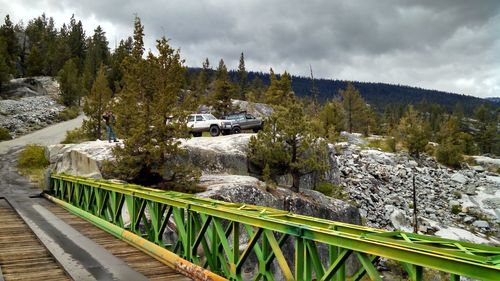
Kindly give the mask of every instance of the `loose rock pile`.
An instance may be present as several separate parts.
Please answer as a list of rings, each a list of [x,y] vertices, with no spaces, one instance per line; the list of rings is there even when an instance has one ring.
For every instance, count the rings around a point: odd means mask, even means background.
[[[457,171],[449,169],[435,162],[432,157],[422,156],[418,163],[406,154],[385,153],[374,149],[363,150],[352,144],[343,143],[338,146],[337,159],[340,172],[340,181],[352,200],[359,206],[361,215],[365,217],[368,225],[391,230],[396,229],[411,231],[411,224],[413,213],[412,181],[414,176],[417,193],[417,205],[418,215],[421,219],[420,231],[424,233],[433,234],[440,229],[439,225],[458,227],[480,233],[496,234],[500,208],[500,183],[495,181],[500,178],[486,172],[479,172],[474,169],[465,169]]]
[[[55,99],[59,91],[59,85],[53,78],[47,77],[32,77],[34,78],[13,79],[2,93],[0,103],[0,126],[10,131],[12,137],[16,137],[24,134],[44,127],[56,122],[59,114],[65,107],[57,103]]]

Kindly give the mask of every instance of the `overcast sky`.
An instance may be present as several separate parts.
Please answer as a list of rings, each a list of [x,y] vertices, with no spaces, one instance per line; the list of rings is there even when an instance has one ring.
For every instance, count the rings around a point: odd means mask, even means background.
[[[229,68],[237,68],[240,53],[244,51],[247,70],[266,71],[272,66],[276,72],[288,71],[296,75],[309,76],[309,64],[313,69],[315,77],[400,84],[440,90],[483,97],[500,96],[500,0],[378,0],[310,1],[290,0],[286,1],[186,0],[110,0],[0,0],[0,17],[9,14],[14,22],[25,21],[44,13],[54,18],[58,27],[69,20],[72,14],[83,22],[87,35],[91,35],[98,24],[105,29],[111,49],[121,39],[132,35],[134,14],[138,14],[145,26],[146,42],[147,49],[154,49],[154,41],[165,34],[173,46],[181,49],[181,54],[188,66],[200,66],[205,57],[209,58],[212,66],[216,66],[220,58],[224,59]]]

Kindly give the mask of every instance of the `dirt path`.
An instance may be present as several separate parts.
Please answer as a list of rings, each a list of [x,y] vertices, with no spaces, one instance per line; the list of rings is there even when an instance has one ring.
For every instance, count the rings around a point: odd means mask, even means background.
[[[65,137],[65,132],[81,126],[84,116],[85,115],[81,115],[77,117],[77,118],[49,126],[37,131],[28,134],[12,140],[0,142],[0,155],[6,153],[13,148],[20,147],[29,144],[39,144],[43,145],[54,144],[60,143]]]

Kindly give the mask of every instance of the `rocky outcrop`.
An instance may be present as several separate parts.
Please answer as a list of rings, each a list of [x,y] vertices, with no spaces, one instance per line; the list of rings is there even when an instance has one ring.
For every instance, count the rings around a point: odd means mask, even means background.
[[[257,103],[240,100],[234,100],[233,98],[232,102],[233,106],[235,109],[235,111],[245,111],[248,113],[253,115],[258,118],[263,118],[267,117],[271,115],[273,111],[272,107],[266,104],[261,103]],[[212,112],[212,108],[205,105],[203,105],[197,110],[200,112],[206,113],[210,113]]]
[[[367,224],[374,227],[387,229],[412,230],[411,223],[413,215],[412,183],[414,178],[417,192],[417,207],[420,224],[420,231],[429,234],[433,234],[449,227],[460,228],[475,233],[480,237],[493,234],[498,236],[498,224],[500,220],[500,187],[498,175],[469,168],[460,170],[452,170],[437,163],[432,157],[422,156],[418,162],[404,153],[387,153],[372,149],[362,149],[354,144],[344,143],[338,146],[338,154],[336,158],[341,175],[340,182],[343,187],[360,208],[361,215],[366,218]],[[488,224],[474,222],[487,219]]]
[[[59,84],[52,77],[33,77],[29,78],[12,79],[10,83],[3,87],[0,96],[0,126],[10,131],[12,138],[47,126],[57,121],[59,114],[65,107],[57,103],[56,99],[59,94]]]
[[[45,151],[46,157],[49,161],[52,171],[59,173],[63,173],[71,175],[95,178],[103,178],[101,171],[103,160],[113,160],[112,148],[117,145],[121,145],[121,143],[109,143],[106,141],[99,141],[86,142],[78,144],[60,144],[47,146]]]

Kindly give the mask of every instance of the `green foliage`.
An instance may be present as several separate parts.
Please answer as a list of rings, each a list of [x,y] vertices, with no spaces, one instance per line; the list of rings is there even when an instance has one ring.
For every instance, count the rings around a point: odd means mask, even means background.
[[[418,157],[424,151],[426,146],[429,141],[429,131],[427,126],[424,121],[418,113],[418,112],[414,110],[412,106],[409,106],[407,111],[404,116],[400,121],[396,133],[396,138],[403,143],[404,147],[407,148],[409,153]]]
[[[94,82],[91,89],[90,93],[84,100],[83,110],[88,119],[84,120],[82,127],[83,127],[87,135],[91,136],[95,139],[101,139],[102,135],[102,117],[105,111],[111,107],[110,103],[112,96],[112,91],[108,86],[108,82],[106,76],[104,65],[101,65],[98,71],[97,77]]]
[[[109,58],[110,56],[107,39],[106,38],[105,33],[100,26],[97,26],[92,37],[88,42],[87,50],[84,63],[83,79],[83,83],[87,92],[91,91],[95,80],[101,67],[105,65],[109,64]]]
[[[16,63],[21,51],[15,29],[9,15],[5,16],[4,24],[0,28],[0,86],[2,81],[2,72],[4,67],[7,74],[17,75]]]
[[[461,206],[459,205],[453,205],[451,211],[454,215],[455,213],[455,215],[460,213],[461,211]]]
[[[9,140],[13,139],[12,138],[12,136],[10,134],[9,130],[6,129],[2,127],[0,127],[0,141]]]
[[[245,54],[241,53],[237,74],[238,78],[238,95],[239,99],[244,100],[246,99],[246,95],[248,84],[248,74],[245,67],[244,55]]]
[[[123,146],[116,146],[113,151],[116,161],[108,164],[106,170],[113,175],[131,182],[151,185],[166,180],[175,185],[188,187],[194,185],[199,177],[199,173],[180,158],[186,151],[180,147],[179,139],[189,137],[186,125],[181,122],[175,122],[165,125],[166,118],[171,115],[178,117],[180,121],[186,117],[187,97],[182,95],[186,70],[182,65],[183,61],[178,51],[171,48],[166,37],[158,40],[156,46],[159,55],[149,53],[146,59],[142,56],[144,47],[143,42],[143,27],[139,18],[136,18],[132,54],[123,61],[123,87],[117,95],[117,103],[114,111],[117,119],[117,128],[125,139]]]
[[[359,91],[354,87],[352,83],[348,83],[346,90],[340,90],[340,94],[342,97],[342,104],[345,112],[345,116],[347,127],[350,133],[355,132],[353,131],[365,133],[367,131],[369,118],[368,114],[368,109],[364,100],[361,96]]]
[[[463,158],[460,147],[449,143],[445,143],[438,146],[435,152],[435,156],[437,161],[442,164],[451,167],[455,168],[459,168]]]
[[[58,119],[60,121],[65,121],[73,119],[77,117],[79,117],[78,116],[80,112],[80,108],[76,106],[71,106],[73,107],[66,107],[63,111],[59,112]]]
[[[44,168],[48,166],[49,162],[45,156],[45,149],[43,146],[35,145],[28,145],[18,154],[18,162],[17,167],[20,169],[29,169]]]
[[[384,139],[370,139],[368,143],[368,147],[375,148],[377,148],[385,152],[396,152],[396,142],[393,138],[389,136]]]
[[[319,113],[319,117],[323,125],[324,129],[327,134],[326,137],[330,140],[336,139],[339,132],[345,129],[345,112],[342,103],[339,99],[335,99],[330,102],[326,103],[323,108]]]
[[[17,167],[21,174],[29,177],[31,181],[37,183],[37,185],[41,187],[43,186],[44,172],[49,163],[48,159],[45,156],[45,149],[43,146],[35,145],[28,145],[18,154],[17,161]]]
[[[285,172],[291,174],[293,179],[292,190],[299,192],[300,175],[316,171],[321,172],[327,168],[326,145],[311,129],[312,128],[304,113],[302,104],[295,100],[293,100],[283,106],[276,106],[274,112],[266,121],[266,126],[256,136],[252,136],[249,143],[248,156],[253,163],[262,169],[268,164],[272,175],[274,175]]]
[[[281,75],[281,79],[278,79],[274,73],[273,69],[271,67],[270,72],[270,85],[267,90],[265,94],[265,99],[266,103],[273,105],[282,105],[290,101],[295,98],[292,89],[291,84],[291,80],[290,76],[286,71]]]
[[[72,130],[66,131],[65,139],[60,143],[62,144],[70,144],[79,143],[91,140],[90,138],[82,128],[77,128]]]
[[[463,154],[466,153],[470,154],[474,153],[475,149],[471,135],[459,131],[459,124],[458,120],[455,116],[451,116],[448,120],[442,123],[438,135],[438,137],[440,144],[435,151],[435,155],[438,162],[447,166],[455,168],[459,168],[460,164],[463,160]]]
[[[344,201],[349,199],[349,197],[342,186],[336,185],[332,183],[328,182],[320,182],[316,188],[314,189],[319,192],[327,196],[329,196],[340,200],[344,200]]]
[[[60,84],[61,94],[61,100],[64,105],[69,106],[73,106],[78,104],[80,98],[83,94],[82,86],[82,82],[78,72],[77,66],[74,59],[70,59],[64,64],[63,68],[59,71],[58,75],[58,79]]]
[[[230,80],[229,77],[226,66],[223,60],[221,58],[216,74],[216,78],[214,88],[209,98],[209,105],[212,106],[214,115],[219,117],[230,113],[234,111],[231,99],[235,97],[236,93],[236,89]]]
[[[5,41],[1,36],[0,38],[0,91],[2,86],[2,85],[9,81],[11,71],[8,65],[9,53],[8,55],[7,47]]]

